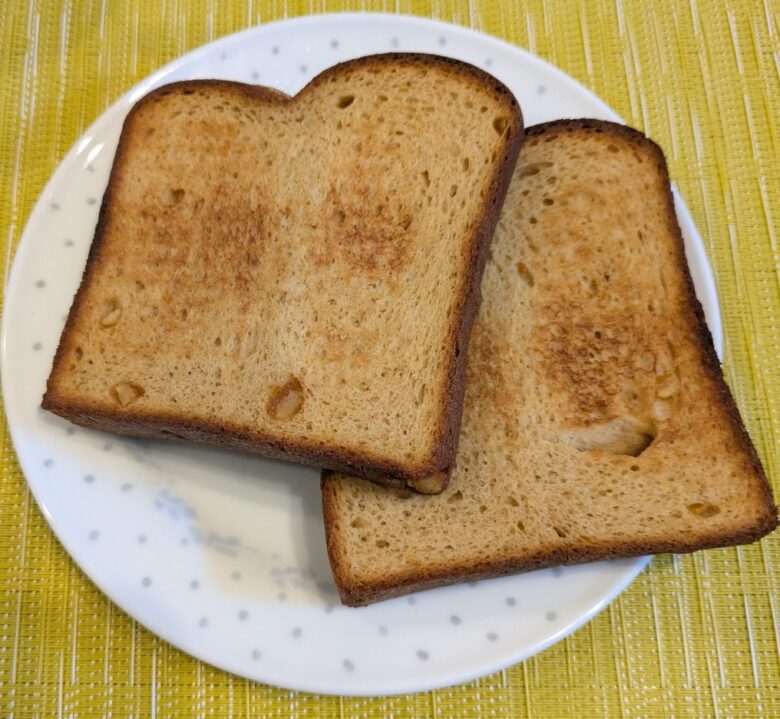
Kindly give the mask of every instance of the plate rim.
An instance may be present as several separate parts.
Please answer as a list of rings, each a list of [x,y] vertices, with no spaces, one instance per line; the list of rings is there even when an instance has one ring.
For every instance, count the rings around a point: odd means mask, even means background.
[[[241,42],[257,33],[273,32],[275,28],[287,25],[316,25],[330,21],[358,25],[363,22],[392,22],[408,26],[422,26],[501,47],[504,52],[520,53],[526,61],[557,77],[561,81],[585,95],[606,114],[623,124],[624,120],[590,89],[556,66],[526,49],[483,31],[433,18],[412,15],[380,12],[334,12],[304,15],[257,24],[212,40],[171,60],[136,83],[99,114],[78,137],[45,183],[25,220],[24,228],[7,270],[0,335],[0,380],[8,429],[24,479],[54,536],[67,552],[70,559],[95,587],[133,620],[174,647],[211,666],[244,677],[292,690],[344,696],[387,696],[420,692],[451,686],[482,677],[523,661],[552,646],[587,623],[614,601],[650,563],[652,555],[630,558],[633,563],[599,600],[567,625],[543,640],[522,649],[497,653],[498,658],[467,671],[451,672],[445,677],[432,681],[424,680],[378,691],[357,686],[348,691],[320,684],[315,677],[282,683],[261,677],[262,671],[252,677],[229,661],[205,657],[197,647],[160,627],[153,629],[144,621],[139,620],[123,598],[112,593],[75,558],[82,552],[57,532],[52,516],[34,484],[27,478],[33,468],[16,450],[21,429],[8,411],[6,379],[9,360],[8,320],[13,304],[6,299],[18,292],[24,255],[33,244],[28,235],[30,220],[39,212],[49,189],[65,172],[64,167],[73,162],[83,144],[115,120],[118,114],[127,112],[135,102],[183,65],[197,61],[222,46]],[[723,334],[721,306],[713,272],[701,235],[685,203],[673,186],[678,221],[692,230],[694,241],[692,247],[705,291],[712,300],[713,310],[708,316],[708,324],[718,356],[722,356]]]

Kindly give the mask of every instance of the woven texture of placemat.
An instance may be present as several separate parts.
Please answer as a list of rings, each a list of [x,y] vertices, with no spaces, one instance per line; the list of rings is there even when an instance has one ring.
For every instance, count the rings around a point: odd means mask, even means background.
[[[548,2],[485,0],[322,2],[183,0],[0,0],[0,227],[5,277],[32,205],[60,160],[89,124],[133,84],[164,63],[205,42],[258,23],[315,12],[358,10],[401,12],[448,20],[496,35],[542,56],[590,87],[630,123],[648,133],[664,147],[673,176],[703,236],[719,287],[726,341],[724,371],[777,494],[780,490],[780,310],[778,225],[780,207],[780,7],[776,0],[686,1],[595,0]],[[746,717],[780,717],[780,535],[745,548],[716,550],[685,557],[661,556],[616,602],[577,633],[533,659],[483,679],[449,689],[393,698],[351,699],[300,694],[250,682],[197,662],[150,634],[107,600],[67,556],[40,514],[20,472],[3,417],[0,490],[0,717],[461,717]]]

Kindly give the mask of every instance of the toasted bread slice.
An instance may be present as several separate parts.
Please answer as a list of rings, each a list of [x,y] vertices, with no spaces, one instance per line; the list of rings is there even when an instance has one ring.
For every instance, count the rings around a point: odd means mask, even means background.
[[[323,479],[323,504],[331,566],[344,603],[354,606],[434,586],[523,571],[551,565],[660,552],[680,552],[754,541],[777,526],[777,514],[765,475],[724,380],[689,276],[662,151],[637,131],[609,123],[587,120],[554,122],[529,129],[499,222],[483,281],[483,304],[471,339],[463,430],[452,480],[443,495],[423,497],[357,482],[348,476],[326,473]]]
[[[219,81],[178,82],[150,93],[133,108],[125,123],[86,269],[58,348],[42,407],[85,426],[127,435],[188,439],[341,470],[404,487],[424,477],[423,490],[441,490],[427,476],[452,464],[462,414],[465,350],[476,311],[487,249],[522,138],[522,119],[516,100],[500,82],[472,66],[435,56],[394,54],[368,57],[342,64],[319,75],[293,99],[267,88]]]

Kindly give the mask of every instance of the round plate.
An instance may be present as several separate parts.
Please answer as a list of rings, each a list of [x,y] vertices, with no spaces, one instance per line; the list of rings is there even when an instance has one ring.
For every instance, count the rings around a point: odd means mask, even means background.
[[[175,646],[211,664],[252,679],[294,689],[350,695],[390,694],[436,688],[483,675],[528,657],[564,637],[605,607],[647,564],[648,558],[596,563],[438,589],[356,610],[340,606],[325,552],[318,477],[316,470],[181,443],[129,440],[79,428],[38,408],[65,317],[82,273],[123,119],[134,102],[157,85],[190,78],[221,78],[266,84],[294,94],[317,73],[342,60],[390,50],[445,54],[485,68],[507,84],[520,100],[527,125],[562,117],[591,117],[620,120],[605,104],[562,72],[517,48],[481,34],[438,22],[399,16],[340,14],[308,17],[261,26],[222,39],[181,57],[136,86],[94,123],[62,162],[36,204],[19,247],[7,289],[2,340],[2,364],[5,405],[19,460],[40,508],[66,549],[89,577],[128,614]],[[694,280],[718,348],[722,339],[715,290],[702,245],[687,211],[678,200],[678,211]]]

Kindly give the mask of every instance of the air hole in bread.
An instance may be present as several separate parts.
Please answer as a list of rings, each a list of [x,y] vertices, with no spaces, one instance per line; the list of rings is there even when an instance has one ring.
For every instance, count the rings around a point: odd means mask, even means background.
[[[81,360],[83,357],[83,350],[80,346],[75,348],[74,354],[75,354],[77,360]]]
[[[608,144],[607,146],[607,150],[611,153],[618,153],[619,149],[616,145],[612,144]]]
[[[698,502],[687,505],[687,510],[692,514],[698,517],[707,518],[714,516],[720,513],[720,507],[711,503],[701,502]]]
[[[651,419],[627,415],[608,418],[573,427],[569,427],[558,430],[557,440],[580,451],[595,452],[636,457],[642,454],[654,441],[658,430]]]
[[[516,524],[517,528],[521,531],[525,531],[525,527],[523,522],[520,519]]]
[[[455,503],[460,501],[463,499],[463,495],[461,491],[457,490],[452,494],[448,497],[447,502],[450,503]]]
[[[185,192],[182,188],[172,188],[168,190],[165,200],[167,205],[173,205],[179,203],[183,199]]]
[[[421,173],[421,174],[426,187],[430,187],[431,182],[429,172],[430,171],[426,170]]]
[[[468,171],[470,167],[470,161],[468,157],[464,157],[462,160],[462,166],[464,171]]]
[[[367,526],[365,520],[361,517],[357,517],[351,521],[350,526],[354,528],[363,528]]]
[[[123,381],[116,384],[111,388],[110,393],[114,400],[122,406],[127,406],[141,397],[145,394],[145,390],[139,385],[132,382]]]
[[[216,337],[214,341],[214,345],[218,347],[222,345],[222,341],[221,337]]]
[[[561,538],[565,538],[568,536],[566,531],[556,526],[552,526],[556,534]]]
[[[537,224],[538,221],[536,217],[532,216],[529,219],[530,224]]]
[[[534,287],[534,276],[525,263],[519,261],[516,266],[520,276],[529,286]]]
[[[515,497],[511,496],[507,497],[507,501],[510,506],[517,507],[519,506],[519,503]]]
[[[450,189],[450,197],[454,197],[457,193],[458,189],[457,185],[453,184]]]
[[[297,377],[291,377],[287,382],[274,388],[269,397],[266,407],[267,414],[275,419],[282,420],[287,420],[299,413],[304,403],[304,394],[302,385],[300,381]]]
[[[101,313],[100,325],[105,328],[112,327],[117,324],[121,316],[121,307],[117,299],[111,299],[104,304]]]
[[[337,104],[338,109],[344,109],[352,105],[355,99],[355,95],[347,95],[339,97]]]
[[[389,547],[389,542],[386,540],[377,540],[375,544],[377,548],[381,548],[380,549]]]
[[[544,198],[543,200],[543,204],[546,206],[551,206],[553,203],[554,205],[554,200],[551,198]]]
[[[499,116],[493,119],[493,127],[499,135],[503,134],[506,129],[507,125],[507,120],[504,116]]]

